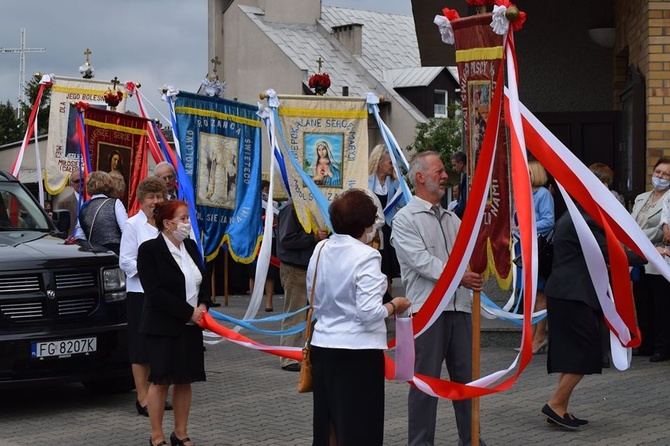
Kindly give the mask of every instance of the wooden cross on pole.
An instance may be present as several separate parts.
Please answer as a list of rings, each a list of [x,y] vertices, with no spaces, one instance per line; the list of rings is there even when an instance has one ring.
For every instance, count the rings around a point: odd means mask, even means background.
[[[325,61],[319,56],[319,57],[316,62],[317,62],[318,66],[318,73],[321,73],[321,68]]]
[[[116,76],[110,81],[112,84],[115,91],[117,87],[117,85],[121,83]]]

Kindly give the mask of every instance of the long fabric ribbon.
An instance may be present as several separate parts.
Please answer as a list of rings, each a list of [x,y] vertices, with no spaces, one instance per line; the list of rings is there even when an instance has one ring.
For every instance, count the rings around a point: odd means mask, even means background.
[[[386,125],[381,118],[378,105],[379,99],[373,93],[368,93],[366,96],[368,103],[368,112],[373,115],[377,123],[389,153],[396,176],[399,180],[401,187],[391,199],[384,209],[384,213],[387,214],[395,207],[403,196],[407,204],[410,201],[412,196],[410,189],[400,168],[398,160],[402,160],[405,171],[409,171],[409,165],[404,155],[391,131]]]
[[[43,94],[45,89],[51,86],[51,82],[41,83],[29,117],[28,124],[22,143],[21,147],[13,164],[10,173],[17,178],[19,177],[20,169],[27,146],[31,137],[35,136],[36,141],[37,143],[37,136],[36,125],[37,115],[40,107]],[[40,170],[38,177],[41,183],[42,172]],[[39,156],[37,158],[39,161]]]
[[[235,331],[218,324],[208,312],[204,313],[199,325],[208,330],[212,331],[232,342],[247,348],[261,351],[275,355],[292,359],[298,361],[302,361],[302,348],[298,347],[291,347],[269,346],[259,343]]]

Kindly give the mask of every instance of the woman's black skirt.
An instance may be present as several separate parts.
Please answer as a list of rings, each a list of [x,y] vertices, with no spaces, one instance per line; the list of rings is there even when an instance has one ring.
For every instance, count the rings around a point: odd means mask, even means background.
[[[146,335],[151,372],[149,378],[150,383],[162,385],[171,384],[186,384],[198,381],[205,381],[203,342],[202,328],[195,325],[187,325],[179,335],[174,337],[151,335]]]
[[[146,340],[146,335],[140,332],[140,328],[145,298],[144,293],[130,292],[126,292],[127,318],[128,337],[129,347],[129,358],[131,364],[149,364],[149,358]]]
[[[547,368],[549,373],[592,374],[600,374],[602,365],[601,343],[599,327],[602,320],[602,315],[584,302],[552,298],[548,295],[547,302],[547,310],[548,324],[550,331],[548,349],[548,357]]]
[[[313,446],[327,446],[330,427],[333,427],[337,437],[338,444],[352,446],[379,446],[383,445],[384,421],[384,363],[383,350],[358,350],[323,348],[312,346],[314,418],[313,423]]]

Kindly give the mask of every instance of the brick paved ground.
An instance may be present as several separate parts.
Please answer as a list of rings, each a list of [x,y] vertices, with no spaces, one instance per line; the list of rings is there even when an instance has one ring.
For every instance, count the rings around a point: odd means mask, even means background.
[[[539,411],[553,389],[556,377],[547,375],[545,365],[546,355],[538,355],[512,389],[504,393],[483,398],[481,402],[482,438],[492,445],[670,445],[670,362],[652,364],[645,358],[634,358],[632,369],[624,373],[607,368],[601,376],[586,377],[577,388],[571,408],[578,416],[588,418],[592,423],[576,433],[552,427],[539,417]],[[226,445],[251,445],[282,446],[311,444],[311,394],[296,394],[297,374],[280,370],[278,358],[226,343],[208,347],[206,355],[207,382],[195,384],[189,433],[199,446]],[[148,418],[137,417],[134,407],[135,393],[106,396],[92,396],[80,384],[53,388],[5,392],[0,405],[0,445],[146,445],[149,434]],[[406,397],[408,387],[406,383],[387,382],[385,445],[406,445]],[[437,445],[455,445],[457,440],[450,401],[439,403]],[[506,366],[515,358],[511,348],[491,347],[482,349],[483,374]],[[249,297],[231,297],[230,306],[222,310],[237,317],[244,312]],[[172,414],[167,412],[164,423],[167,435],[171,432]],[[255,336],[259,341],[276,343],[272,338]],[[275,308],[281,308],[282,299],[279,295],[275,300]]]

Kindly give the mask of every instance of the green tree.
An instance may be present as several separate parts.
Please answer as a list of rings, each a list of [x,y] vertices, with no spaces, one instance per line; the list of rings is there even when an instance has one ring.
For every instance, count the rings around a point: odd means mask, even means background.
[[[20,106],[22,108],[24,124],[26,126],[38,93],[41,86],[40,84],[41,76],[35,75],[26,83],[24,90],[28,103],[25,103],[21,101]],[[38,124],[37,135],[42,135],[48,133],[49,123],[50,98],[51,92],[51,88],[46,88],[42,96],[40,107],[37,118]]]
[[[414,142],[407,148],[418,152],[429,151],[434,151],[439,154],[449,174],[451,184],[455,182],[457,177],[451,169],[450,157],[455,152],[462,150],[462,117],[460,104],[451,104],[448,108],[448,118],[430,118],[427,123],[418,123],[416,126],[416,133]]]
[[[4,104],[0,104],[0,145],[2,145],[19,141],[23,138],[25,131],[25,125],[17,119],[17,112],[9,100]]]

